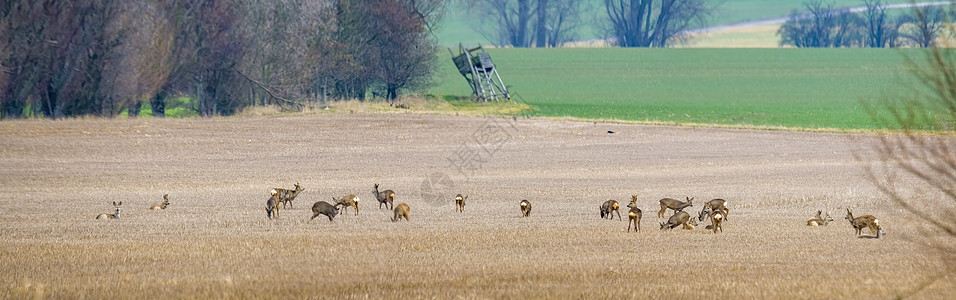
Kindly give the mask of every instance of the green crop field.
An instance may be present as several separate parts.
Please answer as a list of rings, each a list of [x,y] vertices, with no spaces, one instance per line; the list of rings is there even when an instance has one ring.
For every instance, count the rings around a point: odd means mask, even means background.
[[[707,24],[712,26],[723,25],[788,16],[794,10],[803,11],[804,0],[726,0],[716,8]],[[489,44],[489,40],[481,35],[475,28],[483,28],[474,9],[470,10],[461,1],[453,1],[448,5],[444,20],[438,27],[436,34],[439,44],[448,46],[463,43],[467,45]],[[607,18],[604,8],[604,2],[600,0],[582,0],[582,19],[591,20],[574,33],[575,40],[586,40],[604,37],[601,23]],[[830,3],[837,7],[850,7],[863,6],[863,0],[829,0],[824,2]],[[883,0],[887,4],[907,3],[911,0]],[[916,2],[931,2],[927,0],[920,0]],[[487,20],[488,24],[493,24],[493,20]],[[721,1],[710,1],[714,4]]]
[[[779,126],[800,128],[879,129],[863,109],[862,102],[879,100],[889,95],[900,95],[908,89],[902,81],[910,79],[903,56],[918,56],[918,50],[866,49],[624,49],[620,48],[580,49],[564,48],[560,49],[489,49],[501,75],[518,100],[535,107],[527,114],[541,116],[715,124],[751,126]],[[429,93],[437,95],[469,95],[471,90],[455,69],[447,53],[443,53],[435,86]]]

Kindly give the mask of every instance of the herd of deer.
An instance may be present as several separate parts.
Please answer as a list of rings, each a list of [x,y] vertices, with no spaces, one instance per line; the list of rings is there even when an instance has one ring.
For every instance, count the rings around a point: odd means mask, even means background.
[[[697,222],[709,217],[711,224],[704,227],[716,233],[723,231],[723,222],[727,220],[729,210],[726,199],[715,199],[705,202],[695,221],[684,209],[693,206],[694,197],[687,197],[685,202],[667,197],[659,200],[660,207],[657,218],[663,218],[668,208],[674,211],[667,221],[660,223],[660,230],[668,230],[680,226],[684,229],[691,230],[698,226]],[[348,207],[353,207],[358,216],[360,198],[353,194],[349,194],[338,199],[332,197],[333,204],[321,200],[313,204],[310,221],[320,215],[325,215],[331,221],[341,212],[347,211]],[[273,188],[270,192],[271,196],[267,200],[265,210],[269,219],[276,217],[281,202],[283,209],[287,206],[292,207],[292,202],[300,192],[306,190],[297,182],[294,189]],[[396,222],[402,218],[409,222],[410,205],[403,203],[396,206],[393,204],[396,194],[391,190],[379,191],[379,184],[375,183],[373,192],[381,208],[393,209],[392,221]],[[862,228],[868,228],[873,235],[871,238],[880,238],[886,233],[880,226],[877,218],[871,215],[855,217],[848,207],[846,218],[856,231],[856,235],[862,237]],[[640,223],[643,213],[637,206],[637,195],[632,195],[628,208],[628,232],[634,227],[636,233],[641,231]],[[599,206],[601,218],[613,220],[613,213],[621,220],[620,205],[617,200],[608,200]],[[833,221],[828,212],[824,216],[823,211],[818,211],[815,217],[806,221],[806,226],[824,226]],[[115,214],[98,214],[95,219],[119,219],[121,202],[112,202],[115,209]],[[530,200],[520,200],[519,205],[522,217],[530,217],[531,207]],[[459,194],[454,198],[456,212],[463,212],[467,197]],[[150,206],[149,210],[164,210],[170,205],[167,193],[162,204]]]

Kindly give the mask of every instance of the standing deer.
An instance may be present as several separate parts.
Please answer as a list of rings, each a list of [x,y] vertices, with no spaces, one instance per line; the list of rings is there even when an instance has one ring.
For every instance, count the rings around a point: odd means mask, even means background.
[[[862,229],[865,227],[869,228],[870,232],[875,234],[875,238],[880,238],[885,233],[879,225],[878,219],[871,215],[865,215],[854,218],[849,208],[847,208],[847,214],[845,218],[851,223],[852,227],[856,230],[856,233],[859,237],[862,233]]]
[[[721,233],[722,231],[722,223],[725,218],[725,211],[720,209],[715,209],[710,213],[712,224],[710,225],[716,235],[719,229]]]
[[[333,196],[332,198],[335,203],[335,207],[341,206],[342,213],[347,213],[347,207],[355,207],[355,215],[358,215],[358,211],[359,209],[358,205],[360,200],[357,196],[351,194],[341,197],[343,198],[336,200]]]
[[[313,204],[312,210],[313,214],[310,221],[316,217],[321,214],[325,215],[329,218],[330,222],[334,220],[332,219],[337,215],[339,210],[334,206],[324,201],[319,201]]]
[[[722,199],[714,199],[704,203],[704,205],[698,217],[698,221],[703,221],[707,217],[716,209],[722,211],[723,216],[723,220],[727,220],[727,214],[729,213],[729,209],[726,204],[726,201]]]
[[[300,186],[298,182],[295,185],[295,189],[293,190],[279,188],[275,188],[270,191],[273,196],[277,196],[277,200],[279,203],[283,203],[283,208],[285,208],[287,203],[292,208],[292,202],[300,192],[306,190]]]
[[[635,233],[640,231],[640,221],[642,217],[642,212],[637,206],[636,201],[637,195],[632,195],[631,200],[628,206],[630,209],[628,213],[629,218],[628,223],[628,231],[629,233],[632,223],[636,229]]]
[[[159,205],[153,205],[148,209],[151,210],[163,210],[167,208],[170,203],[169,202],[168,198],[168,194],[164,194],[163,199],[164,197],[164,201]]]
[[[456,212],[463,212],[463,209],[465,205],[465,201],[468,197],[469,196],[464,196],[460,194],[457,194],[455,198],[456,208]]]
[[[531,209],[531,203],[527,200],[525,199],[520,202],[520,206],[521,212],[523,217],[527,217],[530,215]]]
[[[807,226],[827,226],[829,222],[830,222],[834,221],[827,211],[826,216],[821,216],[822,212],[818,210],[815,217],[811,219],[807,220]]]
[[[277,217],[278,205],[278,200],[276,195],[273,195],[267,200],[265,208],[267,214],[267,218],[271,220],[272,219],[276,217]]]
[[[391,190],[386,190],[382,192],[379,192],[379,184],[375,183],[374,186],[374,192],[376,198],[380,204],[380,208],[381,210],[383,203],[387,209],[394,209],[394,203],[395,193]],[[388,208],[390,204],[393,208]]]
[[[616,212],[619,218],[622,219],[620,213],[620,208],[619,203],[615,200],[608,200],[602,204],[599,208],[601,217],[604,218],[610,217],[611,220],[613,220],[613,212]]]
[[[392,219],[393,222],[397,222],[399,220],[403,217],[404,217],[406,221],[409,221],[409,215],[410,209],[409,205],[405,203],[402,203],[395,207],[394,211],[394,215]]]
[[[675,211],[675,213],[680,212],[687,207],[693,207],[692,202],[694,198],[692,197],[687,197],[685,202],[670,198],[664,198],[659,200],[661,209],[658,213],[658,217],[661,218],[664,216],[665,211],[669,208]]]
[[[692,230],[697,225],[695,221],[691,218],[689,213],[683,211],[679,211],[669,218],[666,223],[660,223],[661,227],[661,230],[670,229],[683,225],[684,229]]]
[[[118,202],[118,203],[114,201],[112,203],[115,209],[115,213],[113,214],[107,214],[105,213],[97,215],[95,219],[119,219],[120,217],[120,206],[122,205],[122,201]]]

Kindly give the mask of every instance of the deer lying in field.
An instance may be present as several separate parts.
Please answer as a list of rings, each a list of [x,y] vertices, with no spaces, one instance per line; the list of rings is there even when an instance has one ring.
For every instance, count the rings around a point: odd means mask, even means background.
[[[159,205],[153,205],[148,209],[151,210],[163,210],[167,208],[170,203],[169,202],[168,198],[168,194],[164,194],[163,199],[164,197],[164,201]]]
[[[381,210],[383,203],[387,209],[394,209],[394,203],[395,193],[391,190],[386,190],[382,192],[379,192],[379,184],[375,183],[374,186],[374,193],[376,198],[380,204],[380,208]],[[391,204],[392,208],[388,208]]]
[[[287,203],[292,208],[292,202],[301,191],[304,191],[304,188],[301,187],[298,182],[295,185],[295,189],[293,190],[279,188],[275,188],[271,190],[271,194],[277,197],[277,201],[280,203],[283,203],[283,208],[285,208]]]
[[[122,205],[122,201],[118,202],[118,203],[114,201],[112,203],[115,209],[115,213],[113,214],[107,214],[105,213],[97,215],[95,219],[119,219],[120,217],[120,206]]]
[[[723,220],[727,220],[727,214],[729,213],[729,209],[726,204],[726,201],[722,199],[714,199],[704,203],[704,205],[698,217],[698,221],[703,221],[705,218],[710,216],[710,213],[716,209],[721,211],[723,214]]]
[[[667,209],[669,208],[675,211],[675,213],[680,212],[687,207],[693,207],[692,203],[693,197],[687,197],[685,202],[670,198],[664,198],[659,200],[661,209],[658,213],[658,217],[662,218]]]
[[[631,200],[628,206],[630,209],[628,213],[629,218],[628,223],[628,232],[629,232],[632,224],[634,225],[636,232],[640,232],[640,221],[642,217],[642,211],[637,207],[636,200],[637,196],[632,194]]]
[[[834,221],[827,211],[826,216],[822,216],[823,212],[818,210],[815,217],[808,220],[807,221],[807,226],[827,226],[829,222],[830,222]]]
[[[360,199],[356,196],[351,194],[341,197],[343,198],[336,200],[333,196],[332,198],[335,203],[335,207],[342,206],[342,213],[347,213],[347,207],[355,207],[355,215],[358,215],[358,211],[359,207],[358,206]]]
[[[332,219],[337,215],[339,210],[334,206],[324,201],[317,201],[312,207],[313,216],[311,217],[310,221],[315,218],[320,214],[325,215],[329,218],[330,222],[334,220]]]
[[[520,206],[521,212],[523,217],[528,217],[530,214],[531,209],[531,205],[529,201],[525,199],[520,202]]]
[[[854,218],[849,208],[847,208],[847,214],[845,218],[850,222],[852,226],[856,231],[856,235],[860,236],[862,233],[862,229],[865,227],[869,228],[871,233],[875,234],[875,238],[881,238],[884,232],[879,225],[878,219],[871,215],[865,215]]]
[[[409,221],[409,215],[410,209],[409,205],[405,203],[402,203],[395,207],[394,211],[394,215],[392,219],[393,222],[397,222],[399,220],[403,217],[404,217],[406,221]]]
[[[267,214],[267,218],[271,220],[272,219],[276,217],[277,217],[278,205],[278,200],[276,195],[273,195],[267,200],[265,208]]]
[[[679,211],[669,218],[666,223],[660,223],[661,227],[661,230],[672,229],[678,226],[682,225],[684,229],[692,230],[697,225],[695,221],[691,218],[689,213],[683,211]]]
[[[463,209],[465,205],[465,201],[468,197],[469,196],[464,196],[460,194],[457,194],[455,198],[456,212],[463,212]]]
[[[608,200],[602,204],[599,208],[601,217],[604,218],[610,217],[611,220],[613,220],[613,215],[612,213],[616,212],[619,218],[622,219],[620,213],[620,207],[619,203],[615,200]]]

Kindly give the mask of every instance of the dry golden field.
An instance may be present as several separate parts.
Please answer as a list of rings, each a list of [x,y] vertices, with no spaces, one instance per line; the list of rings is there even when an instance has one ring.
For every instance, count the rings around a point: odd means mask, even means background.
[[[906,214],[886,201],[866,179],[854,154],[867,156],[866,135],[669,127],[527,119],[499,119],[411,114],[317,114],[200,119],[14,120],[0,123],[0,298],[593,298],[697,299],[702,298],[873,299],[904,297],[951,299],[956,292],[956,280],[946,272],[947,257],[924,246],[926,233]],[[696,198],[690,211],[695,218],[705,199],[727,198],[731,211],[721,234],[702,229],[659,231],[658,198]],[[626,232],[626,221],[600,219],[598,205],[610,198],[625,204],[634,193],[644,214],[641,233]],[[353,193],[360,197],[360,214],[338,215],[332,223],[322,216],[310,222],[312,203]],[[882,239],[858,239],[844,217],[847,206],[859,215],[875,214],[888,234]],[[272,187],[290,188],[298,181],[304,188],[291,209],[281,209],[276,220],[267,220],[264,207]],[[375,183],[397,192],[397,203],[409,203],[411,222],[391,222],[392,212],[379,208],[371,191]],[[835,220],[828,227],[809,228],[803,224],[818,210],[827,210]],[[113,212],[112,201],[123,201],[120,220],[94,220],[95,215]],[[456,213],[452,199],[458,192],[469,196],[464,213]],[[529,218],[519,218],[519,200],[528,198],[534,206]],[[169,194],[171,207],[159,212],[146,209]]]

